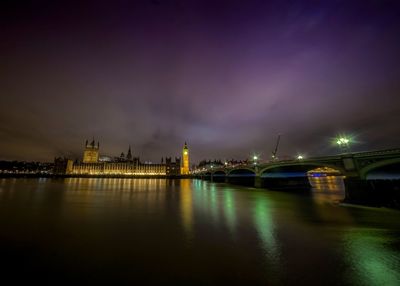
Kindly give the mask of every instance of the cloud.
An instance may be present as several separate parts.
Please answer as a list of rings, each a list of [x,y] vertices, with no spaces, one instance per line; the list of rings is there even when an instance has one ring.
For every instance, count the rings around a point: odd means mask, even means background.
[[[101,142],[101,149],[104,154],[117,155],[131,145],[135,153],[146,160],[158,161],[161,157],[179,155],[184,141],[188,141],[193,161],[208,158],[244,158],[254,151],[268,155],[274,146],[277,134],[282,133],[282,153],[290,155],[300,151],[311,154],[326,154],[336,152],[329,142],[339,131],[357,134],[361,143],[354,148],[364,149],[394,147],[400,144],[398,136],[399,106],[400,43],[397,29],[399,22],[390,3],[378,5],[371,2],[360,7],[356,2],[325,2],[318,5],[286,4],[281,1],[268,3],[227,2],[218,5],[213,2],[178,2],[137,3],[127,7],[116,4],[112,10],[96,2],[96,12],[84,5],[78,9],[71,2],[65,10],[56,4],[46,7],[46,13],[37,11],[35,7],[27,6],[18,13],[11,5],[7,11],[7,24],[1,34],[3,40],[0,49],[0,159],[50,160],[57,155],[81,156],[84,141],[94,136]]]

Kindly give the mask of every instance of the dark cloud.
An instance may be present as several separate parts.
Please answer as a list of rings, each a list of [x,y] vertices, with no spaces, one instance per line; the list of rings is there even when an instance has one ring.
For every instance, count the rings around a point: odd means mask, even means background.
[[[184,141],[188,141],[194,161],[204,158],[243,158],[254,152],[261,153],[264,158],[270,155],[278,133],[282,134],[281,154],[291,155],[300,152],[312,155],[336,153],[331,143],[333,137],[340,133],[350,133],[358,139],[354,150],[399,147],[400,141],[398,123],[400,119],[400,28],[400,9],[396,1],[174,1],[5,1],[0,17],[0,94],[0,159],[50,160],[57,155],[80,156],[84,141],[94,136],[101,141],[102,154],[117,155],[131,144],[134,152],[147,160],[158,160],[163,156],[178,156]]]

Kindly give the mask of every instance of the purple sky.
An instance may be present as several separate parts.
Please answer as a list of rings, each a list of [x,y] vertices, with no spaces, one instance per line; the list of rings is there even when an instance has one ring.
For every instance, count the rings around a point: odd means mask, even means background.
[[[355,136],[354,150],[363,150],[400,147],[400,6],[399,1],[370,0],[300,1],[177,1],[115,1],[4,1],[0,10],[0,159],[35,160],[51,161],[56,156],[80,157],[85,140],[93,136],[100,141],[102,155],[117,155],[131,144],[134,154],[145,160],[159,161],[161,157],[179,155],[184,141],[188,142],[193,161],[209,158],[246,158],[255,151],[265,159],[270,157],[278,133],[282,134],[280,155],[295,155],[299,152],[311,156],[336,153],[338,148],[331,144],[332,138],[341,133]]]

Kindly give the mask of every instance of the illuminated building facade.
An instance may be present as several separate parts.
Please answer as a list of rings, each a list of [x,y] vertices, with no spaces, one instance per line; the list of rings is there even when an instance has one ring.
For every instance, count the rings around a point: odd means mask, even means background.
[[[67,174],[74,175],[124,175],[128,176],[141,175],[166,175],[166,164],[145,164],[129,162],[103,162],[101,163],[74,163],[71,170],[67,170]]]
[[[187,146],[187,143],[185,142],[182,152],[182,159],[181,174],[184,175],[189,175],[190,171],[189,170],[189,150]]]
[[[187,166],[186,169],[184,167],[180,168],[181,162],[180,158],[175,158],[175,163],[170,158],[166,158],[166,162],[156,163],[141,163],[139,157],[133,157],[130,145],[126,157],[123,152],[121,156],[108,161],[99,160],[99,146],[101,145],[93,140],[90,144],[86,141],[82,162],[73,162],[71,159],[61,165],[62,162],[58,162],[55,166],[60,166],[65,169],[65,174],[70,175],[80,175],[111,176],[115,175],[120,176],[175,176],[181,174],[180,170],[188,170],[188,161],[181,166]],[[59,169],[56,173],[60,173]],[[184,155],[187,156],[188,152]],[[187,150],[186,143],[185,146]]]
[[[181,173],[181,162],[180,158],[175,158],[175,162],[172,161],[172,159],[167,157],[166,160],[166,174],[169,176],[179,176]]]
[[[83,163],[97,163],[99,159],[99,141],[96,146],[96,144],[94,138],[93,138],[92,142],[89,144],[88,140],[86,140],[85,148],[83,158]]]

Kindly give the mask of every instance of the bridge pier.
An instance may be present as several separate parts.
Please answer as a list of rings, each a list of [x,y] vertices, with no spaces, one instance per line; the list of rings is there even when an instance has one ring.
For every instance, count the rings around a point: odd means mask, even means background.
[[[344,179],[345,189],[345,197],[344,202],[374,206],[385,206],[397,208],[400,208],[400,179],[388,180],[381,179],[369,180],[363,179],[359,177],[347,177]]]
[[[260,176],[256,176],[254,180],[254,186],[257,188],[262,188],[263,186],[263,178]]]
[[[212,181],[212,175],[208,174],[204,174],[202,177],[202,179],[208,181]]]
[[[214,175],[216,174],[212,175],[212,181],[215,182],[225,182],[226,180],[226,176]]]
[[[276,178],[278,177],[264,178],[260,177],[260,182],[256,187],[266,188],[271,190],[294,191],[307,191],[311,190],[311,185],[307,176],[303,176],[301,177],[292,177]]]
[[[226,182],[232,184],[247,186],[253,187],[255,184],[255,178],[257,177],[251,176],[252,177],[238,176],[227,176]]]

